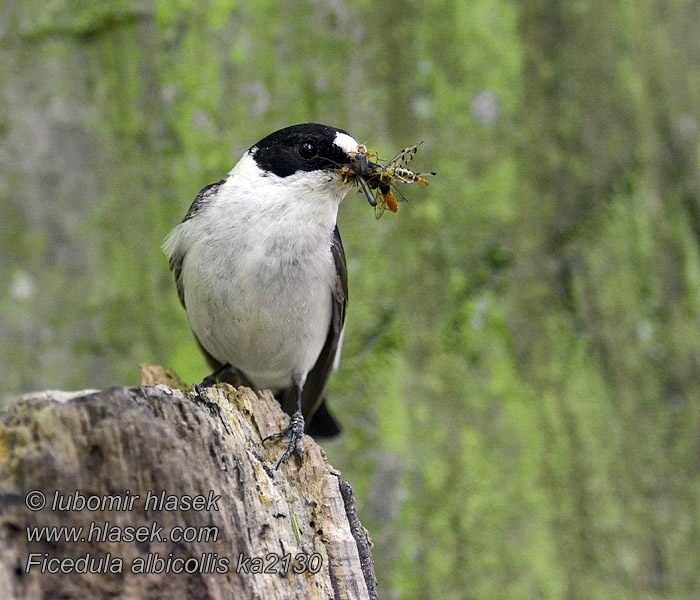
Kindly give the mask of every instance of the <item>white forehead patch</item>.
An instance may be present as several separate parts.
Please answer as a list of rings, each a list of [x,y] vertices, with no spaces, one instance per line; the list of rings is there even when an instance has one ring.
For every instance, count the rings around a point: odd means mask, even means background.
[[[347,153],[353,153],[357,152],[358,147],[359,143],[351,136],[345,133],[338,132],[334,140],[335,145],[342,149]]]

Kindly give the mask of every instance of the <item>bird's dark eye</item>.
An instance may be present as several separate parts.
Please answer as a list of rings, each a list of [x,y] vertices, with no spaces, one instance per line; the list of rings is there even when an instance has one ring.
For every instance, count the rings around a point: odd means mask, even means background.
[[[299,155],[304,159],[310,159],[317,156],[318,152],[317,148],[315,144],[311,142],[305,142],[300,145],[299,150]]]

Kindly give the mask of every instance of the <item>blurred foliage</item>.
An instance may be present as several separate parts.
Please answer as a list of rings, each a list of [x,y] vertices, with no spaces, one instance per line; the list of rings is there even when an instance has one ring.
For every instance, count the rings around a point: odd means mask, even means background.
[[[700,186],[699,179],[700,49],[697,0],[623,2],[530,0],[367,2],[268,0],[19,1],[0,6],[0,286],[0,372],[5,400],[29,389],[137,384],[140,361],[170,365],[185,379],[199,380],[205,374],[159,244],[203,186],[221,178],[249,145],[279,127],[311,119],[344,128],[384,156],[424,139],[415,167],[439,172],[427,189],[406,189],[411,204],[377,222],[362,196],[349,195],[339,216],[350,272],[350,307],[341,367],[329,391],[346,432],[342,440],[326,444],[331,460],[357,488],[361,518],[375,540],[375,557],[382,598],[500,598],[639,599],[694,598],[700,583]]]

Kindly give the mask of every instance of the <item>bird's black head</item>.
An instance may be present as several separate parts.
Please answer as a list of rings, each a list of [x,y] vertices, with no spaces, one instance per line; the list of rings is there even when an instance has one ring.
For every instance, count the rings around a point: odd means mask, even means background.
[[[304,123],[284,128],[269,135],[250,148],[250,152],[259,168],[264,171],[272,173],[280,177],[287,177],[297,172],[304,171],[336,170],[349,165],[350,153],[357,151],[358,142],[345,131],[325,125],[313,123]]]

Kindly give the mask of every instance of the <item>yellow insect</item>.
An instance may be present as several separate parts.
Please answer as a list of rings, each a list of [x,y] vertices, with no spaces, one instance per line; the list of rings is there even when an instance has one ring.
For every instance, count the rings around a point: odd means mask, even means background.
[[[350,160],[351,167],[344,167],[341,172],[344,176],[345,184],[352,178],[357,182],[371,206],[377,206],[377,201],[372,192],[368,186],[367,181],[370,177],[372,173],[371,168],[375,164],[370,162],[370,158],[376,157],[376,153],[370,150],[364,145],[360,144]]]
[[[435,175],[435,173],[416,173],[404,166],[413,159],[421,143],[405,148],[385,164],[380,164],[382,161],[374,151],[370,150],[363,144],[358,145],[357,151],[351,156],[349,167],[344,167],[341,171],[345,182],[353,181],[357,183],[371,205],[375,210],[375,215],[378,220],[387,209],[394,213],[398,213],[398,202],[407,200],[394,184],[399,183],[413,183],[418,182],[427,185],[425,177]]]
[[[421,173],[416,173],[404,166],[413,159],[421,143],[405,148],[384,165],[370,163],[369,174],[366,185],[375,190],[378,201],[374,206],[376,219],[380,219],[386,209],[394,213],[398,213],[398,202],[407,200],[394,184],[399,183],[404,183],[408,184],[417,182],[429,185],[425,177],[435,175],[433,172]]]

